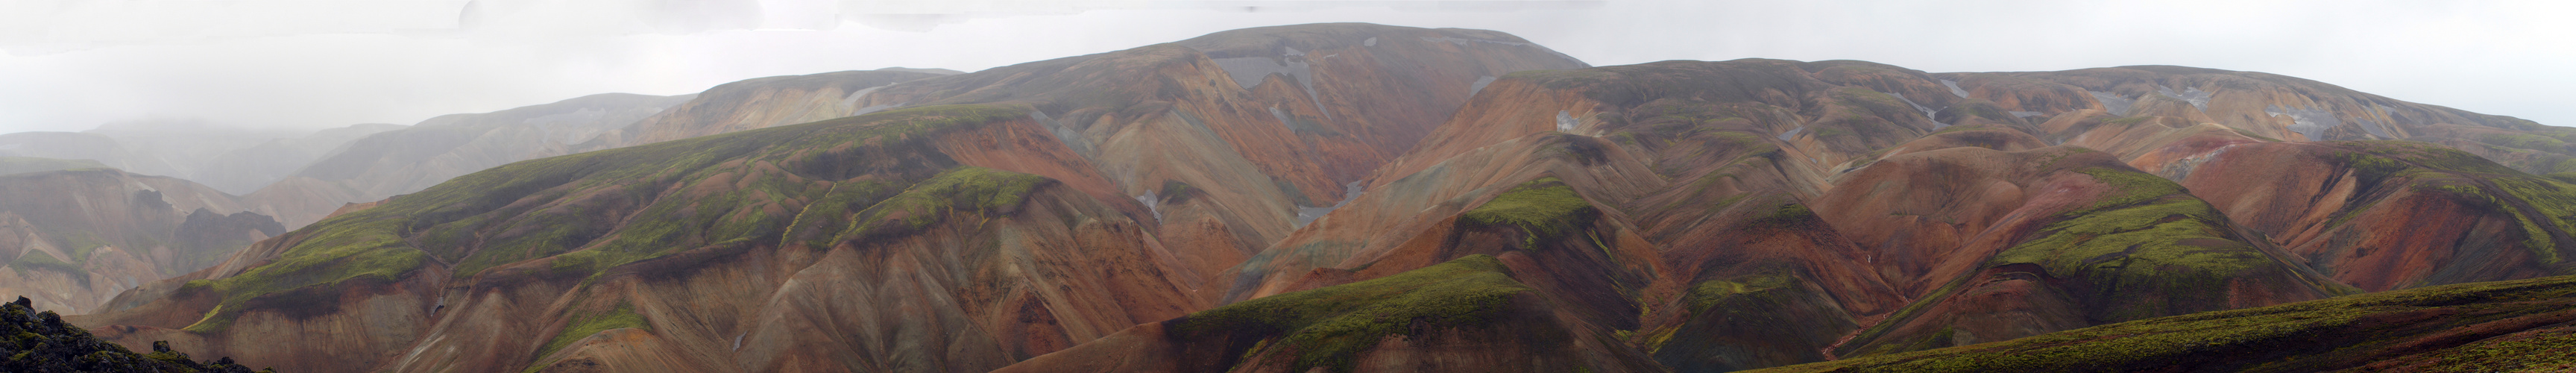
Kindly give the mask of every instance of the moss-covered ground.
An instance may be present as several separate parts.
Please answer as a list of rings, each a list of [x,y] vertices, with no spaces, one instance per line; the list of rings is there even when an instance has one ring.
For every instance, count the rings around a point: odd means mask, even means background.
[[[1598,213],[1590,203],[1575,193],[1571,187],[1554,177],[1543,177],[1515,186],[1484,204],[1462,214],[1462,221],[1487,226],[1506,226],[1518,228],[1526,233],[1524,247],[1532,247],[1537,242],[1576,230],[1589,223]]]
[[[1448,262],[1377,279],[1255,299],[1192,314],[1168,325],[1181,336],[1218,336],[1251,333],[1265,342],[1244,355],[1254,355],[1265,349],[1282,349],[1295,357],[1289,371],[1304,372],[1319,368],[1332,372],[1352,372],[1355,356],[1375,346],[1383,337],[1440,328],[1485,326],[1495,321],[1514,295],[1531,290],[1511,277],[1499,260],[1485,255],[1468,255]]]
[[[271,262],[226,278],[191,282],[187,288],[217,291],[224,300],[189,330],[203,332],[223,331],[249,301],[300,289],[326,287],[362,277],[392,283],[434,262],[453,263],[454,277],[466,279],[494,266],[553,256],[555,269],[594,276],[621,265],[703,247],[778,242],[804,202],[830,199],[842,213],[876,203],[891,187],[929,178],[955,166],[929,143],[938,132],[970,129],[987,122],[1025,117],[1024,108],[977,105],[952,105],[910,108],[860,116],[520,162],[466,175],[373,208],[325,220],[286,235],[292,245]],[[616,206],[642,203],[641,211]],[[829,181],[849,181],[847,188]]]
[[[2301,372],[2335,370],[2424,351],[2389,348],[2438,333],[2466,331],[2459,328],[2521,317],[2536,317],[2576,310],[2576,275],[2538,279],[2450,285],[2350,296],[2282,305],[2147,319],[2066,331],[2008,341],[1774,368],[1758,372],[2085,372],[2192,371]],[[2488,340],[2472,331],[2466,338],[2434,339],[2428,347],[2432,356],[2450,358],[2434,368],[2441,371],[2546,371],[2576,363],[2566,333],[2543,331],[2533,338]],[[2499,335],[2524,329],[2489,330],[2486,335]]]
[[[542,347],[535,356],[542,358],[566,347],[575,342],[601,332],[614,329],[633,328],[650,330],[651,326],[642,316],[634,311],[631,305],[622,303],[613,308],[602,311],[583,312],[578,310],[569,316],[569,323]],[[532,371],[543,366],[533,366],[528,369]]]

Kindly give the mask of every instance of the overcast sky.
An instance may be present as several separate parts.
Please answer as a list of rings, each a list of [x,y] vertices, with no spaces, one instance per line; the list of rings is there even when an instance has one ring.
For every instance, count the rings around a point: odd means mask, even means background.
[[[410,124],[440,114],[485,112],[599,93],[685,94],[746,78],[900,66],[977,70],[1022,62],[1124,49],[1236,28],[1320,22],[1366,22],[1405,26],[1480,28],[1512,33],[1600,66],[1678,59],[1721,60],[1754,57],[1802,60],[1861,59],[1935,72],[2059,70],[2123,65],[2164,64],[2268,72],[2308,78],[2405,100],[2576,127],[2576,115],[2564,93],[2576,80],[2576,21],[2576,2],[2360,1],[1356,1],[944,0],[0,0],[0,132],[85,130],[108,122],[181,119],[264,128],[320,128],[362,123]]]

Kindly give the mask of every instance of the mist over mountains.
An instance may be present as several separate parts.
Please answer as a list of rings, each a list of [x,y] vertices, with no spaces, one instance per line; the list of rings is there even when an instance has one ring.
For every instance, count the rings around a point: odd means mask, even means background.
[[[1334,23],[1248,28],[1103,53],[1034,61],[978,71],[891,68],[752,78],[677,97],[605,93],[485,113],[444,115],[411,125],[359,125],[309,132],[229,129],[188,122],[118,123],[90,131],[0,134],[0,253],[12,258],[0,288],[24,293],[103,341],[294,371],[1333,371],[1583,371],[2548,370],[2576,361],[2542,352],[2567,345],[2576,226],[2576,129],[2401,100],[2281,74],[2153,65],[2042,72],[1928,72],[1869,61],[1748,59],[1595,66],[1504,31]]]

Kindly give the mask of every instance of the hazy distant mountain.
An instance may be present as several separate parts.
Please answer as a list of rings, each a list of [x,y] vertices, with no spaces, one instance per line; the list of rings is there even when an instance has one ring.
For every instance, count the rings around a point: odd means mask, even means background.
[[[365,124],[315,131],[235,128],[194,121],[136,121],[105,124],[96,129],[77,133],[57,132],[0,133],[0,155],[95,161],[105,166],[142,174],[183,178],[212,186],[229,193],[247,193],[273,182],[299,167],[357,137],[402,127],[383,124]]]
[[[806,75],[757,78],[724,84],[711,88],[668,110],[628,125],[622,125],[571,148],[565,153],[631,146],[716,134],[810,122],[880,111],[901,105],[862,106],[858,102],[869,93],[897,83],[943,75],[916,71],[922,69],[882,69],[875,71],[846,71]],[[949,74],[955,71],[939,70]]]
[[[407,126],[388,124],[362,124],[345,127],[327,129],[297,137],[274,139],[248,147],[231,150],[214,156],[205,167],[199,168],[190,179],[230,193],[247,194],[280,180],[329,154],[336,154],[352,141],[378,133],[403,129]]]
[[[0,175],[0,257],[9,258],[9,271],[0,272],[0,293],[32,297],[41,308],[80,313],[96,308],[127,289],[211,266],[256,241],[285,232],[273,219],[246,211],[236,197],[177,178],[137,175],[106,168]]]
[[[108,168],[104,164],[91,160],[70,160],[47,158],[25,157],[0,157],[0,175],[84,168]]]
[[[366,135],[334,148],[276,182],[244,195],[265,213],[278,217],[289,227],[299,227],[312,222],[348,203],[374,201],[395,195],[414,192],[461,175],[517,161],[566,153],[565,146],[589,141],[607,131],[628,125],[690,98],[625,94],[598,94],[551,103],[478,114],[454,114],[435,117],[412,126]],[[247,158],[263,155],[255,150],[235,155]]]
[[[2101,360],[2139,369],[2214,367],[2195,349],[2234,342],[2187,338],[2128,357],[2014,352],[2063,346],[2098,352],[2063,335],[2121,338],[2085,328],[2244,326],[2286,319],[2249,316],[2352,304],[2299,302],[2367,292],[2576,274],[2576,173],[2560,173],[2576,130],[2388,98],[2273,74],[2162,66],[2009,73],[1929,73],[1866,61],[1672,61],[1596,68],[1502,32],[1322,23],[1234,30],[1171,43],[945,75],[877,70],[749,79],[689,97],[606,95],[429,123],[360,140],[251,199],[337,214],[254,246],[215,268],[142,286],[79,322],[126,346],[166,339],[190,353],[309,371],[1729,371],[1848,359],[1859,368],[1933,362],[1958,370],[2043,371]],[[2315,343],[2244,361],[2346,362],[2350,351],[2443,351],[2551,338],[2565,311],[2525,302],[2544,281],[2423,290],[2379,299],[2427,311],[2344,317],[2402,328],[2403,347],[2366,337],[2369,327],[2319,329]],[[2497,370],[2547,368],[2513,356],[2406,360]],[[525,120],[587,111],[600,117],[548,133]],[[1939,349],[2037,336],[2065,341]],[[524,149],[579,153],[507,163]]]
[[[127,146],[111,137],[96,134],[68,132],[21,132],[17,133],[0,134],[0,156],[48,158],[52,159],[93,161],[107,166],[144,174],[169,176],[182,174],[178,167],[167,163],[165,159]]]

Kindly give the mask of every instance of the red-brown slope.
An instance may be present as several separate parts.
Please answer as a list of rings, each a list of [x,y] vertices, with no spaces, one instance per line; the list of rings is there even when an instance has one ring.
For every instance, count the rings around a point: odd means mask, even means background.
[[[1072,171],[1084,166],[1020,109],[950,106],[899,110],[875,115],[526,162],[473,175],[269,241],[154,302],[81,320],[124,344],[168,340],[189,353],[234,356],[244,361],[307,370],[517,370],[530,367],[665,366],[685,370],[891,370],[984,371],[1136,325],[1206,307],[1191,295],[1196,279],[1135,219],[1151,214],[1124,197],[1098,198],[1107,182]]]
[[[1000,372],[1449,372],[1664,371],[1643,355],[1627,348],[1606,329],[1570,315],[1582,308],[1526,282],[1530,262],[1539,261],[1516,250],[1499,257],[1478,254],[1380,278],[1243,302],[1159,323],[1141,325],[1077,347],[1004,368]]]
[[[2092,325],[2179,314],[2285,303],[2340,294],[2340,288],[2267,243],[2251,239],[2217,210],[2167,180],[2131,169],[2105,153],[2076,148],[2049,148],[2008,154],[1973,147],[1908,154],[1879,162],[1846,177],[1827,199],[1827,217],[1848,232],[1949,232],[1942,241],[1892,239],[1879,255],[1897,263],[1891,277],[1902,276],[1901,289],[1919,298],[1832,351],[1844,356],[1890,353],[2003,340]],[[1866,188],[1900,181],[1906,184],[1890,189]],[[1956,230],[1971,221],[1976,230]]]
[[[2576,186],[2520,173],[2466,153],[2430,144],[2409,142],[2332,142],[2324,143],[2258,143],[2235,145],[2209,153],[2208,160],[2182,178],[2182,183],[2245,226],[2261,233],[2311,266],[2341,282],[2372,292],[2442,284],[2527,278],[2569,273],[2570,265],[2563,259],[2575,253],[2566,238],[2568,212],[2576,212]]]
[[[1350,197],[1348,185],[1412,146],[1492,77],[1520,70],[1584,67],[1582,63],[1509,35],[1480,30],[1428,29],[1362,24],[1317,24],[1233,30],[1175,43],[1002,67],[974,73],[920,80],[890,87],[865,96],[859,105],[936,104],[1014,102],[1038,107],[1032,117],[1099,169],[1098,174],[1155,210],[1164,245],[1174,247],[1203,274],[1228,268]]]

